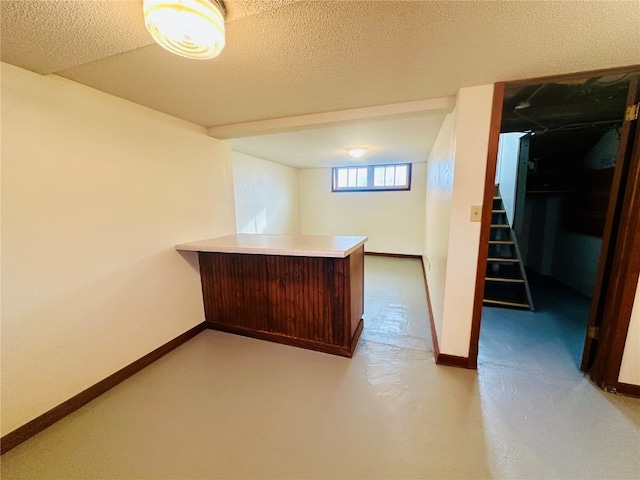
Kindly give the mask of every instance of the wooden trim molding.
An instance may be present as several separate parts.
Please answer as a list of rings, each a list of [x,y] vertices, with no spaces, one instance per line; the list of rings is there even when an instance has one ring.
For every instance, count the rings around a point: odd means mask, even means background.
[[[388,253],[376,252],[372,252],[366,251],[364,255],[385,257],[400,258],[417,259],[422,260],[422,255],[404,254]],[[423,267],[423,273],[424,271],[424,265]]]
[[[241,326],[228,325],[212,322],[206,322],[206,327],[213,330],[234,334],[285,345],[317,351],[318,352],[336,355],[351,358],[354,353],[364,326],[364,321],[360,319],[355,328],[355,332],[352,338],[351,344],[346,346],[340,346],[330,345],[322,342],[274,334],[268,332],[252,330]]]
[[[618,220],[611,264],[595,358],[590,372],[592,381],[601,388],[608,391],[617,387],[624,349],[640,272],[640,249],[636,248],[640,241],[640,129],[636,121],[624,121],[629,130],[629,137],[624,154],[619,155],[618,161],[629,158],[623,165],[625,171],[621,173],[624,183],[620,188],[624,193],[619,197]],[[628,104],[633,104],[640,100],[640,77],[635,77],[630,81]]]
[[[588,327],[600,328],[604,317],[606,303],[610,294],[609,289],[612,284],[611,279],[614,268],[614,253],[620,222],[620,215],[624,193],[625,183],[628,176],[628,168],[633,142],[633,130],[636,122],[625,121],[620,131],[620,145],[626,147],[618,149],[615,165],[614,176],[612,182],[602,238],[600,253],[593,291],[593,298],[589,314]],[[600,343],[598,339],[587,336],[585,339],[581,364],[581,370],[586,372],[590,370],[596,359]],[[631,78],[629,85],[627,104],[636,103],[637,85],[638,80]],[[596,368],[594,380],[597,384],[598,372]],[[609,389],[616,384],[609,381],[608,385]],[[612,381],[617,382],[617,376]]]
[[[439,365],[470,369],[475,369],[476,367],[471,365],[470,358],[439,353],[436,359],[436,364]]]
[[[495,184],[495,179],[502,115],[502,107],[504,99],[505,82],[494,84],[494,90],[491,117],[485,179],[482,214],[475,288],[469,349],[469,363],[468,368],[477,368],[477,361],[485,282],[492,209]]]
[[[437,335],[435,326],[430,294],[428,286],[426,271],[424,265],[424,261],[421,261],[424,282],[428,312],[433,345],[434,349],[434,355],[437,364],[437,360],[439,353],[439,347]]]
[[[470,358],[444,354],[440,353],[438,340],[434,321],[434,317],[432,307],[426,272],[423,261],[422,263],[421,261],[428,310],[434,353],[435,362],[437,365],[450,366],[461,368],[475,369],[476,367],[470,362]]]
[[[206,329],[205,322],[203,322],[137,360],[50,410],[13,431],[5,435],[0,439],[1,449],[1,454],[5,453],[88,403],[154,362]]]
[[[619,394],[640,398],[640,385],[634,385],[621,382],[617,382],[616,392]]]

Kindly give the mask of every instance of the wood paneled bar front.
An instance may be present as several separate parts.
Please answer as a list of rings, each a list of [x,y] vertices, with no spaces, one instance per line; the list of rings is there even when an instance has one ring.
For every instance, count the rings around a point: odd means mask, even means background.
[[[364,244],[368,238],[364,236],[314,236],[239,234],[177,245],[177,251],[198,251],[206,323],[209,328],[347,357],[352,357],[363,328],[364,290]]]

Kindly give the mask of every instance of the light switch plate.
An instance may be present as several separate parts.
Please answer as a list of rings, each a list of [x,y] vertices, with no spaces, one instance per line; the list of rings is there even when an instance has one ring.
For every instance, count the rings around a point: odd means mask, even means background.
[[[482,206],[480,205],[472,205],[471,208],[470,221],[473,222],[479,222],[481,221],[482,211]]]

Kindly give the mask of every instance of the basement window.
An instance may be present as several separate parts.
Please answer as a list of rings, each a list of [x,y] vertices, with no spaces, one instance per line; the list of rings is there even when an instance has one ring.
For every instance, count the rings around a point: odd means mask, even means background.
[[[411,163],[399,164],[375,165],[356,167],[336,167],[332,168],[332,192],[375,191],[410,190],[411,178]]]

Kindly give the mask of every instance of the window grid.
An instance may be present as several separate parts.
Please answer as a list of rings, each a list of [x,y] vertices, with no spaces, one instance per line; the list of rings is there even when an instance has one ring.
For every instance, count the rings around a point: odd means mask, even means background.
[[[410,190],[411,170],[411,164],[400,164],[374,165],[360,167],[334,167],[332,170],[332,192],[375,191],[404,190]]]

